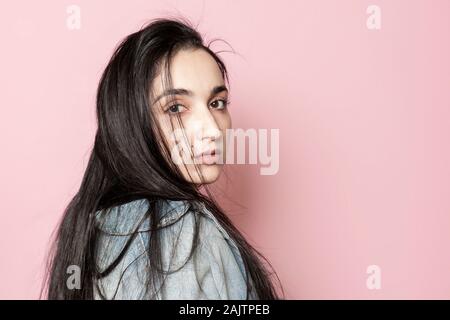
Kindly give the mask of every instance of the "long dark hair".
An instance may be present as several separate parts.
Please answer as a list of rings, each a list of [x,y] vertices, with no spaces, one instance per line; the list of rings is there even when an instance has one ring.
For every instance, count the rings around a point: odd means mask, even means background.
[[[216,61],[227,83],[228,77],[225,64],[210,48],[210,44],[205,45],[199,32],[185,18],[162,18],[152,20],[138,31],[127,36],[116,49],[104,71],[99,83],[96,100],[98,126],[93,147],[85,173],[78,191],[66,208],[48,255],[46,275],[41,292],[41,297],[46,293],[48,299],[94,299],[93,287],[97,279],[106,275],[98,272],[95,257],[96,241],[98,233],[93,213],[138,199],[146,199],[150,205],[147,214],[148,219],[158,208],[158,200],[183,200],[192,203],[203,203],[213,214],[238,246],[246,269],[248,294],[251,287],[248,275],[253,281],[253,288],[260,299],[280,299],[272,280],[275,273],[267,260],[247,242],[208,191],[206,195],[201,192],[199,186],[187,181],[183,177],[179,168],[170,161],[168,146],[162,136],[162,131],[151,110],[151,95],[149,91],[160,67],[170,70],[170,60],[178,50],[190,48],[206,50]],[[67,269],[71,264],[81,267],[81,290],[71,290],[66,287]],[[156,237],[151,236],[149,246],[152,251],[152,270],[148,270],[152,277],[160,279],[159,259],[160,249]],[[171,83],[170,72],[166,72],[167,82]],[[152,282],[161,284],[161,279]]]

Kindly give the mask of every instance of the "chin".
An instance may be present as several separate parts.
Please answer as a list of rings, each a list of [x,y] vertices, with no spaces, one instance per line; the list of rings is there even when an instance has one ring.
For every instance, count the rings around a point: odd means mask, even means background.
[[[196,175],[192,174],[192,178],[194,178],[192,182],[198,184],[208,184],[213,183],[218,180],[222,171],[223,164],[213,164],[209,165],[201,164],[200,167],[203,177],[203,182],[201,179],[198,175],[196,171],[195,170],[195,174]]]

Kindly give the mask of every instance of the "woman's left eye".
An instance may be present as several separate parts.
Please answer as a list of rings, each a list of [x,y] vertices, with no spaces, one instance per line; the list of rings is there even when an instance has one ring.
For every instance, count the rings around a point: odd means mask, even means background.
[[[212,102],[211,105],[214,109],[222,109],[226,108],[226,107],[229,103],[229,101],[225,99],[219,99]]]

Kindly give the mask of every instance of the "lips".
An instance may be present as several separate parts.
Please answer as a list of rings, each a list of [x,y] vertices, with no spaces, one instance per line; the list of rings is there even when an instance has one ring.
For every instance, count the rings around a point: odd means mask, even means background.
[[[213,149],[205,151],[200,154],[195,156],[195,158],[200,158],[204,156],[213,155],[217,154],[216,153],[216,149]]]

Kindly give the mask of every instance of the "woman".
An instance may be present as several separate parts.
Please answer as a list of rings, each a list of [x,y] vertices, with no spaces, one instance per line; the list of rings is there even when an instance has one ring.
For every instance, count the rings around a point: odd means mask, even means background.
[[[262,255],[249,245],[212,197],[206,186],[219,178],[226,155],[226,130],[231,128],[227,71],[223,61],[203,41],[199,33],[183,19],[156,19],[139,31],[128,36],[115,51],[100,80],[97,95],[97,110],[98,128],[89,162],[79,190],[65,210],[49,260],[47,299],[279,299]],[[79,286],[71,286],[69,282],[78,275],[69,270],[79,270]]]

